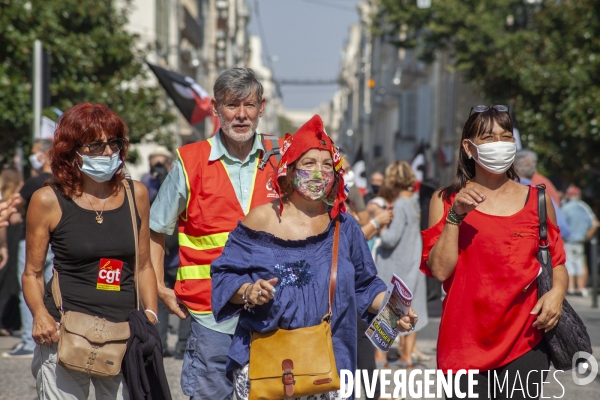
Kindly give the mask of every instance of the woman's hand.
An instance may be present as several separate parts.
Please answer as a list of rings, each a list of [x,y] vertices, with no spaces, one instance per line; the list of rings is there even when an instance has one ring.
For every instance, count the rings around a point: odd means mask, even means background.
[[[547,332],[556,326],[562,312],[562,305],[564,298],[564,296],[559,289],[553,288],[540,298],[532,310],[530,314],[539,314],[532,326],[538,329],[542,329]]]
[[[265,304],[274,299],[274,294],[276,291],[273,285],[277,284],[278,278],[272,278],[268,280],[260,279],[246,287],[244,291],[247,301],[252,304],[257,305],[261,305]]]
[[[485,196],[479,190],[474,187],[465,187],[459,191],[455,198],[454,202],[452,206],[452,210],[457,214],[462,215],[467,213],[471,211],[477,207],[481,203],[485,200]]]
[[[397,321],[397,328],[398,328],[400,332],[404,332],[411,331],[413,330],[418,320],[417,314],[415,312],[411,307],[408,314],[404,316]]]
[[[59,326],[51,315],[44,309],[37,313],[33,320],[33,329],[32,336],[35,342],[40,345],[50,345],[59,341]]]
[[[378,212],[374,218],[379,222],[380,226],[384,226],[389,225],[394,216],[393,209],[386,209]]]

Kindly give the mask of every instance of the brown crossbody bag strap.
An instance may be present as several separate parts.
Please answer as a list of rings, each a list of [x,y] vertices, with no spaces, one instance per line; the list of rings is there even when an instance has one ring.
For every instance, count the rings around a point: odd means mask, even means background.
[[[332,256],[332,263],[330,276],[329,295],[329,318],[331,321],[332,313],[332,307],[336,286],[337,275],[338,259],[339,236],[340,230],[340,220],[338,216],[335,221],[334,239],[333,243]]]
[[[140,301],[139,294],[138,275],[139,257],[139,241],[137,221],[136,220],[135,205],[128,179],[121,180],[128,200],[131,215],[134,235],[135,247],[134,281],[136,292],[136,308],[139,310]],[[62,297],[59,284],[58,274],[55,268],[53,271],[52,292],[55,305],[60,312],[64,315],[64,311],[62,303]]]

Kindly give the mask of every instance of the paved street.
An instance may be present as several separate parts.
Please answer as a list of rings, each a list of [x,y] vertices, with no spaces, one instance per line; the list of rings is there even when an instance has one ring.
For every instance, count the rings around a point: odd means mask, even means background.
[[[0,358],[0,400],[11,400],[18,399],[31,400],[36,399],[35,382],[31,375],[30,368],[31,360],[15,360]],[[570,371],[566,373],[557,373],[557,377],[562,387],[553,379],[544,389],[544,397],[565,399],[590,400],[600,399],[600,377],[587,386],[578,386],[573,382]],[[591,308],[589,299],[574,297],[568,297],[569,300],[585,322],[591,337],[595,355],[600,353],[600,310]],[[431,303],[430,308],[431,316],[429,325],[420,332],[418,342],[419,349],[432,356],[433,360],[416,366],[416,368],[435,368],[435,356],[437,332],[439,325],[439,303]],[[179,381],[182,362],[173,358],[167,358],[164,363],[174,400],[188,399],[181,391]],[[10,349],[20,340],[18,338],[0,337],[0,353]],[[176,339],[172,334],[170,338],[172,348]]]

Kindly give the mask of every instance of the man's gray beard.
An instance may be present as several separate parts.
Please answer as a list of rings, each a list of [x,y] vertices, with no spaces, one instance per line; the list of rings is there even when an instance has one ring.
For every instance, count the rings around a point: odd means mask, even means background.
[[[226,125],[223,117],[219,114],[218,116],[220,125],[221,126],[221,130],[226,136],[234,141],[239,142],[245,142],[249,140],[253,136],[255,131],[259,121],[255,122],[257,123],[251,122],[251,128],[248,134],[241,136],[231,133],[230,126]]]

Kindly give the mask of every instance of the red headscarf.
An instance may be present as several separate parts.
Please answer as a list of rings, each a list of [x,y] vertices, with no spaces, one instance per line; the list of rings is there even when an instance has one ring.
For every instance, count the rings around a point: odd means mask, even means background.
[[[342,166],[343,160],[339,153],[340,152],[324,129],[323,122],[319,115],[315,115],[299,129],[293,136],[287,133],[281,150],[281,159],[278,170],[277,178],[287,175],[287,166],[298,160],[303,154],[312,149],[328,150],[333,158],[335,172],[342,178],[345,172]],[[339,178],[339,186],[330,190],[337,190],[337,196],[330,213],[330,217],[333,219],[341,212],[345,212],[344,200],[348,197],[344,187],[344,180]],[[275,191],[279,194],[280,202],[280,215],[283,210],[282,192],[277,179],[275,179],[273,185]]]

